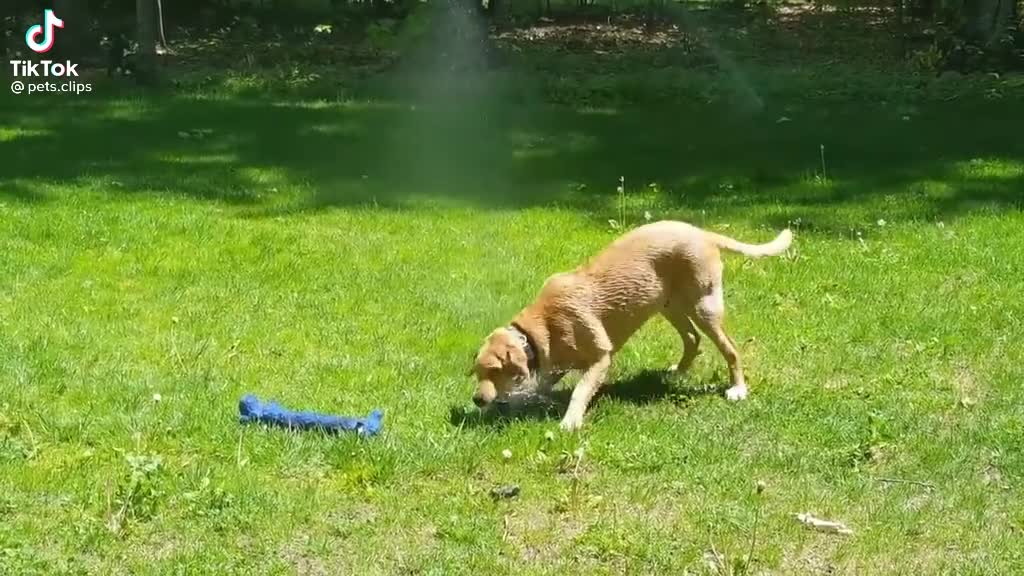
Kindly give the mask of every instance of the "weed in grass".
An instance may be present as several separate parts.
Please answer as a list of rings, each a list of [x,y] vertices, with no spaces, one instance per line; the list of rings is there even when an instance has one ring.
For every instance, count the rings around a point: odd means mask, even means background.
[[[112,506],[109,510],[107,524],[109,529],[116,534],[120,534],[134,522],[142,522],[148,520],[156,513],[163,495],[159,485],[162,462],[161,456],[127,454],[125,458],[128,473],[117,485],[113,498]]]
[[[192,489],[183,493],[180,498],[187,514],[191,517],[208,522],[217,531],[229,530],[238,520],[238,515],[234,513],[237,507],[236,497],[221,484],[212,482],[208,475],[203,475]]]
[[[820,148],[821,170],[822,168],[821,178],[824,183],[828,183],[828,178],[826,165],[825,158],[825,148],[824,144],[820,144]]]
[[[26,422],[13,422],[5,413],[8,406],[5,404],[0,411],[0,461],[31,460],[38,452],[38,447],[31,429]]]
[[[620,175],[616,193],[617,203],[618,219],[612,219],[607,222],[613,230],[620,231],[627,229],[626,214],[626,197],[625,178]]]

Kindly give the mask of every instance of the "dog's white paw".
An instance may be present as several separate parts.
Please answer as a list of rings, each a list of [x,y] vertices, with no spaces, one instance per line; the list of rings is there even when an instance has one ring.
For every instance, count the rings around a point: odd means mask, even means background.
[[[727,389],[725,394],[727,399],[731,401],[737,401],[744,400],[748,395],[748,388],[744,385],[738,385]]]
[[[568,432],[573,432],[578,430],[582,427],[583,423],[582,415],[579,415],[571,413],[567,413],[559,425],[561,429]]]

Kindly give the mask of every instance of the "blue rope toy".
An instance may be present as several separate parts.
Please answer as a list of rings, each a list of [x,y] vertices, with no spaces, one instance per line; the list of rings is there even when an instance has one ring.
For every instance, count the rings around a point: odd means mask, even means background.
[[[365,419],[329,415],[312,412],[298,412],[289,410],[272,401],[263,403],[254,395],[250,394],[243,397],[239,403],[240,423],[260,423],[292,429],[307,430],[320,430],[331,433],[354,431],[361,437],[375,436],[382,428],[383,413],[379,410],[375,410]]]

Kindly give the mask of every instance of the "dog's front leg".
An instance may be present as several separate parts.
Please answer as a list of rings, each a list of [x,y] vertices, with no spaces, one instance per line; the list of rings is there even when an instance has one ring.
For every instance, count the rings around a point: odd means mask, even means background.
[[[591,400],[606,378],[611,362],[611,354],[606,352],[599,359],[587,369],[573,391],[568,409],[561,423],[561,429],[568,431],[576,431],[582,426],[584,414]]]

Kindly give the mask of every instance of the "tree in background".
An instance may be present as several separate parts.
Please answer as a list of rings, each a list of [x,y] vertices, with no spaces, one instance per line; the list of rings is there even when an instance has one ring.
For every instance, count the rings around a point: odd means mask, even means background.
[[[65,28],[61,30],[60,41],[54,46],[59,57],[69,59],[80,59],[91,40],[91,22],[87,4],[81,1],[67,0],[54,0],[53,7],[54,11],[65,23]]]
[[[157,38],[159,47],[161,52],[166,52],[168,48],[167,42],[164,29],[164,21],[162,4],[162,0],[156,0],[156,21],[158,36]]]
[[[99,61],[114,48],[101,52],[101,38],[107,38],[106,47],[116,38],[135,62],[129,62],[143,82],[154,80],[159,54],[169,51],[164,24],[197,28],[184,36],[199,38],[229,31],[237,38],[259,42],[258,35],[287,34],[325,22],[347,32],[331,37],[355,43],[382,31],[387,37],[420,5],[447,9],[449,22],[436,25],[455,28],[438,34],[466,34],[460,26],[451,26],[452,22],[476,22],[484,18],[491,28],[528,23],[552,12],[552,0],[174,0],[164,12],[161,0],[2,0],[5,31],[2,48],[12,52],[24,48],[19,39],[28,23],[39,18],[42,6],[51,5],[68,24],[56,49],[62,56],[82,62]],[[926,44],[936,67],[962,70],[1024,68],[1024,32],[1020,23],[1022,0],[680,0],[699,4],[701,8],[736,7],[769,15],[785,8],[788,14],[806,14],[808,9],[819,8],[818,17],[828,8],[838,8],[844,18],[877,17],[880,13],[899,25],[899,34],[912,50]],[[555,0],[556,15],[608,22],[616,15],[646,16],[648,25],[667,17],[668,0]],[[497,53],[485,28],[479,39],[461,43],[481,46],[476,55],[497,62]]]
[[[990,45],[1001,37],[1009,27],[1016,26],[1016,0],[971,0],[965,2],[963,7],[965,20],[964,33],[967,38],[984,46]]]
[[[156,61],[157,57],[156,46],[156,13],[154,0],[136,0],[136,24],[138,48],[136,73],[139,83],[148,84],[155,82],[156,76]]]

